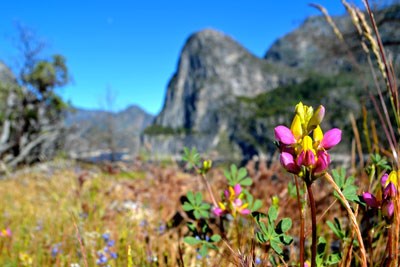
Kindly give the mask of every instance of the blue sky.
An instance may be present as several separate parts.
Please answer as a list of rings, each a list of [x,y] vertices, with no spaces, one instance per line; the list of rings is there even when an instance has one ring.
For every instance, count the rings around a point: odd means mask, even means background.
[[[19,22],[35,30],[36,34],[45,39],[48,45],[46,54],[59,53],[67,57],[67,64],[73,77],[73,83],[58,90],[64,99],[79,107],[96,109],[104,107],[106,87],[110,87],[116,93],[115,110],[120,110],[135,103],[154,115],[162,109],[167,83],[175,71],[180,51],[189,35],[204,28],[213,28],[228,34],[257,56],[262,57],[275,40],[299,26],[306,17],[320,13],[307,5],[311,1],[297,0],[288,0],[272,1],[268,0],[230,1],[221,0],[185,1],[91,0],[71,0],[67,1],[47,0],[38,1],[28,0],[15,0],[2,2],[2,15],[0,19],[0,59],[13,66],[18,55],[11,43],[10,36],[15,36],[15,23]],[[332,15],[344,14],[344,9],[339,0],[315,0],[327,8]]]

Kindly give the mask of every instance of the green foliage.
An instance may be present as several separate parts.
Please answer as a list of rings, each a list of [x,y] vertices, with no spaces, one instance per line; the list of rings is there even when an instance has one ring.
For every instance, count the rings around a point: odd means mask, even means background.
[[[189,202],[184,202],[183,206],[183,210],[187,212],[188,211],[193,211],[193,213],[196,219],[206,218],[210,217],[209,216],[210,205],[202,201],[202,195],[199,191],[195,194],[194,195],[192,191],[187,193],[187,198]]]
[[[182,158],[183,161],[187,162],[187,168],[190,169],[191,169],[199,165],[200,163],[200,156],[195,147],[193,147],[190,151],[188,147],[184,147],[184,154]]]
[[[386,157],[383,156],[383,157],[379,154],[375,153],[377,154],[373,154],[370,156],[371,162],[366,168],[367,173],[371,176],[369,177],[374,177],[378,172],[378,174],[382,172],[383,171],[387,171],[391,170],[391,167],[388,162]]]
[[[66,60],[63,56],[59,55],[54,55],[51,60],[43,60],[36,62],[31,71],[25,74],[22,78],[24,82],[33,86],[39,93],[43,94],[50,91],[55,87],[62,86],[68,83],[69,80],[68,71],[66,64]]]
[[[254,199],[253,195],[247,190],[243,189],[243,193],[245,194],[247,203],[248,203],[248,207],[252,213],[256,211],[262,207],[262,201],[259,199]]]
[[[249,186],[253,183],[252,182],[251,178],[247,177],[247,171],[245,168],[241,168],[238,170],[236,165],[232,164],[230,167],[230,171],[226,170],[225,169],[224,174],[228,181],[228,184],[231,186],[236,186],[234,185],[239,184],[242,186]]]
[[[342,240],[346,237],[346,231],[343,230],[338,219],[339,218],[334,218],[334,223],[330,222],[332,221],[327,221],[327,224],[329,227],[338,238]]]
[[[337,265],[340,261],[342,256],[338,253],[334,253],[330,255],[326,258],[326,255],[327,243],[325,238],[321,236],[318,240],[317,248],[317,252],[316,263],[317,267],[323,267],[333,265]]]
[[[260,219],[265,216],[257,214],[255,218],[260,229],[260,231],[256,233],[256,238],[258,242],[262,243],[266,243],[268,242],[271,247],[278,255],[282,255],[283,252],[282,247],[283,246],[292,244],[293,238],[285,233],[289,231],[292,226],[292,222],[290,218],[283,218],[275,227],[275,222],[278,217],[278,210],[275,206],[271,206],[268,211],[268,213],[266,217],[268,222],[267,225]]]
[[[353,85],[353,83],[349,77],[345,75],[340,75],[331,77],[313,74],[310,77],[303,81],[303,82],[278,88],[270,92],[263,93],[254,98],[244,97],[238,97],[238,101],[254,105],[255,117],[266,117],[278,114],[284,114],[299,102],[299,100],[306,101],[311,105],[316,105],[325,101],[329,92],[334,88]]]
[[[352,176],[346,178],[346,172],[344,168],[341,168],[339,173],[337,170],[333,170],[332,173],[335,182],[341,190],[343,194],[348,201],[359,201],[359,198],[357,194],[357,186],[353,184],[355,183],[355,178]],[[340,198],[336,191],[335,190],[334,195],[334,196],[340,200]]]
[[[297,197],[297,192],[295,184],[291,183],[293,182],[288,182],[288,193],[290,197],[295,198]],[[304,194],[304,190],[301,188],[299,188],[299,192],[300,196],[303,196]]]
[[[211,233],[209,226],[205,221],[201,221],[199,224],[193,223],[187,223],[188,228],[192,235],[184,237],[184,242],[190,245],[194,246],[199,247],[198,253],[203,257],[206,257],[209,249],[218,250],[218,248],[215,244],[221,240],[221,236],[217,234],[214,234],[209,237]]]
[[[156,124],[153,124],[144,129],[144,134],[149,135],[173,135],[188,134],[192,132],[188,129],[182,128],[176,128],[168,127]]]

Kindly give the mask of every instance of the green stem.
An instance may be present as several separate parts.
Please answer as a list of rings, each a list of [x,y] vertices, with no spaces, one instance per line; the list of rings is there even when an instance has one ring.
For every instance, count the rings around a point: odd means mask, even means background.
[[[304,261],[305,263],[304,256],[305,236],[305,226],[304,221],[303,210],[300,198],[300,193],[298,180],[297,176],[294,176],[296,188],[297,198],[297,202],[299,210],[300,216],[300,236],[299,240],[300,244],[300,267],[304,267]]]
[[[313,194],[312,188],[312,184],[311,182],[307,182],[306,184],[308,193],[311,211],[312,227],[312,236],[311,255],[311,267],[316,267],[316,263],[317,245],[317,234],[316,215],[316,207],[315,200]]]

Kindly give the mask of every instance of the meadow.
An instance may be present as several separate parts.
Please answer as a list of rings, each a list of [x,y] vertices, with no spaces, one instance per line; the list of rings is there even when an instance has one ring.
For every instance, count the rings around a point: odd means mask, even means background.
[[[3,176],[0,182],[0,266],[241,266],[399,266],[400,205],[399,188],[399,151],[400,107],[394,67],[386,57],[373,16],[366,0],[366,6],[371,23],[369,27],[362,12],[344,2],[353,22],[360,30],[368,57],[372,76],[375,82],[374,92],[369,95],[373,108],[365,112],[361,127],[351,120],[353,129],[353,144],[349,151],[351,160],[345,168],[337,165],[334,152],[342,137],[341,128],[323,129],[322,122],[327,111],[323,105],[313,107],[299,101],[293,108],[293,120],[276,126],[274,130],[277,149],[271,160],[256,157],[240,168],[235,165],[217,165],[193,148],[186,148],[180,162],[150,162],[139,158],[123,163],[91,164],[64,159],[59,159],[19,169]],[[324,13],[339,39],[341,35],[333,21]]]

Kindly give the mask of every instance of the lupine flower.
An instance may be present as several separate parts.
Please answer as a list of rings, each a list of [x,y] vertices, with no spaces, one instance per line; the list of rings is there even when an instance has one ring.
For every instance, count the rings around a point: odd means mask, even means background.
[[[312,107],[304,105],[300,102],[295,109],[296,112],[291,125],[290,129],[282,125],[277,126],[274,130],[276,139],[277,139],[281,153],[280,157],[280,161],[282,165],[288,172],[299,175],[301,177],[307,179],[311,178],[313,180],[324,173],[328,169],[330,162],[330,156],[327,151],[338,144],[341,140],[341,130],[335,128],[328,131],[324,135],[320,125],[325,114],[325,108],[321,105],[314,111]]]
[[[236,217],[238,213],[242,215],[246,215],[250,214],[251,210],[247,209],[248,205],[248,203],[244,203],[242,199],[244,195],[243,196],[242,190],[240,184],[236,184],[234,187],[230,186],[229,186],[228,190],[224,190],[224,198],[226,202],[220,202],[218,203],[218,207],[214,207],[213,209],[213,213],[217,216],[221,216],[226,213],[230,213],[233,217]]]
[[[384,216],[390,219],[392,218],[394,211],[394,205],[392,199],[396,197],[397,193],[397,189],[398,179],[397,171],[393,171],[389,174],[385,173],[381,178],[381,187],[377,192],[376,196],[368,192],[363,193],[363,198],[366,204],[372,208],[381,209]]]

